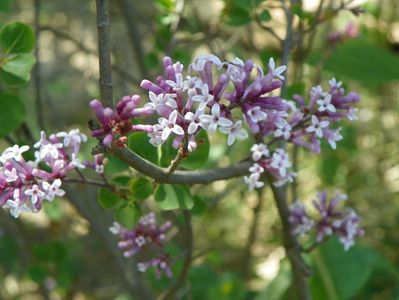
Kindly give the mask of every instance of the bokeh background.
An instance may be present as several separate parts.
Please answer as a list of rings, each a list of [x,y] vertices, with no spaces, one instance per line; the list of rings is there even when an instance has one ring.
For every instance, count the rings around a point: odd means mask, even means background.
[[[297,93],[305,95],[314,84],[326,85],[333,76],[343,81],[346,89],[359,92],[362,99],[358,107],[358,122],[344,124],[343,137],[336,152],[324,146],[320,157],[305,151],[298,152],[298,198],[310,203],[318,190],[339,191],[349,194],[348,205],[358,210],[366,233],[352,250],[345,253],[333,238],[306,257],[314,270],[311,286],[314,299],[399,299],[399,0],[350,1],[352,10],[338,9],[342,1],[326,0],[323,4],[322,22],[316,25],[314,32],[305,36],[304,51],[294,50],[290,62],[286,99]],[[68,198],[48,203],[39,214],[22,215],[17,221],[5,212],[0,212],[0,299],[138,299],[132,279],[137,275],[133,262],[122,259],[107,228],[112,222],[112,215],[96,203],[96,189],[79,186],[68,188]],[[114,91],[115,99],[127,94],[145,94],[139,85],[142,78],[154,79],[162,68],[162,56],[168,55],[186,65],[198,54],[209,53],[231,60],[237,56],[266,66],[271,55],[280,63],[281,46],[266,28],[272,28],[279,38],[284,38],[286,25],[280,1],[217,0],[112,0],[110,4],[110,12]],[[192,189],[199,195],[193,213],[195,247],[193,266],[189,275],[190,283],[182,299],[215,300],[232,299],[294,299],[290,286],[290,273],[281,243],[280,224],[270,191],[266,190],[261,200],[243,184],[241,179],[213,183],[207,187],[196,186]],[[90,100],[99,97],[95,1],[69,0],[0,0],[0,24],[18,20],[31,25],[36,30],[39,67],[32,74],[32,81],[17,89],[26,109],[25,125],[30,128],[35,139],[39,137],[39,126],[43,123],[48,133],[77,127],[88,134],[87,122],[91,115],[87,104]],[[251,140],[226,149],[223,137],[215,136],[207,166],[225,166],[241,160],[247,155]],[[304,0],[302,6],[295,7],[295,25],[302,24],[309,26],[314,23],[320,1]],[[154,293],[161,293],[172,281],[165,279],[157,281],[153,274],[147,274],[144,280]],[[128,174],[131,170],[111,159],[108,172],[113,175]],[[177,227],[171,237],[170,250],[178,256],[182,251]],[[28,139],[24,125],[9,137],[20,142]],[[90,141],[83,154],[90,159],[90,149],[97,141]],[[175,220],[176,215],[163,213],[159,218]],[[0,142],[0,149],[8,147],[6,138]],[[42,104],[37,105],[38,89]],[[148,207],[156,210],[150,199]]]

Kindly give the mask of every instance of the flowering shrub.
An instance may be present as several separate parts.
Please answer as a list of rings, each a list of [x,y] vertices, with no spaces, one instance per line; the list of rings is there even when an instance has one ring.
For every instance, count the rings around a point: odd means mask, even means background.
[[[249,169],[249,175],[243,178],[250,190],[263,187],[265,183],[261,176],[266,172],[276,179],[273,184],[278,187],[293,181],[296,175],[291,169],[292,165],[286,150],[278,146],[279,142],[284,141],[320,154],[320,146],[322,139],[331,145],[331,149],[336,149],[336,143],[342,139],[338,123],[345,118],[350,121],[356,120],[356,109],[352,106],[360,100],[356,92],[346,94],[341,82],[333,78],[329,82],[329,87],[325,92],[321,86],[312,87],[309,100],[305,101],[301,95],[294,95],[291,101],[270,94],[281,86],[285,66],[276,67],[273,58],[269,60],[267,73],[249,59],[245,62],[238,58],[232,62],[222,61],[214,55],[205,55],[197,58],[188,67],[189,75],[183,76],[184,66],[179,62],[173,63],[169,57],[164,57],[164,75],[158,77],[156,83],[144,79],[140,85],[148,91],[148,102],[141,108],[137,108],[141,97],[137,95],[124,97],[117,103],[115,112],[109,108],[104,108],[98,100],[92,100],[91,105],[101,126],[92,131],[92,136],[99,138],[104,145],[109,146],[114,140],[118,147],[123,147],[128,133],[136,131],[146,131],[152,146],[160,146],[170,139],[174,148],[184,147],[188,154],[197,148],[196,136],[201,129],[211,133],[219,132],[228,135],[227,144],[231,145],[237,140],[244,139],[249,136],[244,126],[245,122],[256,142],[251,148],[253,164]],[[361,234],[358,224],[359,219],[355,213],[327,213],[322,210],[327,209],[325,197],[316,206],[323,218],[336,218],[332,220],[320,220],[317,224],[307,217],[306,213],[298,201],[291,209],[291,222],[294,226],[293,233],[302,235],[315,227],[318,231],[317,242],[321,242],[326,235],[337,234],[347,250],[352,244],[354,237]],[[130,119],[154,114],[159,116],[157,124],[151,125],[146,124],[132,125]],[[333,210],[337,203],[334,199],[328,209]],[[254,79],[250,76],[255,71]]]

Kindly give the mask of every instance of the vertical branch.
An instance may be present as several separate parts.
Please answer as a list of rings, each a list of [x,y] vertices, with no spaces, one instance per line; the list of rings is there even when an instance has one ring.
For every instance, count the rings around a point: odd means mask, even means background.
[[[272,180],[269,176],[268,180],[271,186],[277,208],[282,225],[283,244],[285,249],[286,254],[290,262],[293,276],[293,284],[298,296],[300,300],[310,300],[310,292],[306,277],[311,274],[301,255],[301,249],[296,238],[292,233],[291,226],[289,222],[289,209],[287,195],[287,190],[286,186],[277,188],[272,184]],[[286,78],[283,84],[281,92],[281,95],[284,96],[286,92],[288,75],[288,69],[289,55],[294,43],[293,39],[294,35],[293,21],[294,15],[291,8],[295,5],[301,4],[301,0],[290,0],[290,8],[286,5],[285,0],[281,0],[285,12],[287,23],[286,36],[283,43],[282,56],[282,64],[287,65]]]
[[[111,56],[110,45],[109,28],[108,5],[108,0],[96,0],[97,14],[97,23],[98,41],[99,63],[100,78],[99,79],[101,99],[107,106],[112,107],[113,105],[112,79],[111,64]]]
[[[179,275],[174,283],[164,295],[159,299],[166,300],[180,299],[182,297],[177,297],[176,293],[185,285],[192,261],[193,243],[193,231],[191,217],[191,212],[188,210],[183,210],[183,214],[184,222],[183,226],[184,242],[185,256],[182,268]]]
[[[280,188],[276,188],[272,183],[271,178],[269,178],[270,185],[273,193],[280,218],[282,223],[283,239],[283,243],[288,259],[289,259],[293,275],[293,283],[298,296],[300,300],[307,300],[311,299],[310,294],[309,287],[307,281],[307,276],[310,276],[310,271],[308,268],[301,255],[301,249],[299,245],[295,236],[293,235],[289,221],[289,210],[288,205],[286,199],[286,195],[285,191]]]
[[[36,59],[36,64],[33,71],[34,75],[35,95],[36,99],[35,100],[36,112],[37,122],[40,130],[44,130],[44,125],[43,110],[41,90],[40,64],[40,7],[40,0],[34,0],[34,26],[36,38],[36,45],[34,54]]]
[[[141,77],[147,77],[148,73],[147,69],[144,63],[144,52],[142,48],[141,38],[138,31],[136,21],[138,19],[133,16],[137,14],[136,9],[131,0],[119,0],[118,3],[126,24],[129,33],[129,37],[131,41],[131,44],[135,53],[136,61],[138,65],[140,72]]]
[[[292,47],[293,31],[293,13],[291,9],[286,6],[285,0],[281,0],[286,17],[287,26],[286,29],[286,33],[285,38],[282,44],[283,44],[282,54],[281,59],[281,64],[286,66],[287,68],[285,73],[286,75],[286,80],[283,81],[283,84],[281,88],[281,96],[285,96],[287,86],[288,76],[288,72],[289,68],[288,67],[289,55]],[[296,4],[297,0],[292,0],[290,5],[292,5]]]

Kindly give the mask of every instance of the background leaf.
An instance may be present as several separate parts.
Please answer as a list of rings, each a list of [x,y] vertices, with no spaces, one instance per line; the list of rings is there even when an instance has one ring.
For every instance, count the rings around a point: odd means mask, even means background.
[[[198,133],[198,134],[196,138],[197,144],[198,145],[196,150],[189,154],[188,158],[184,160],[181,162],[181,166],[187,169],[193,170],[197,169],[201,167],[207,162],[209,154],[210,146],[209,139],[206,131],[202,130]]]
[[[350,299],[366,284],[372,273],[376,259],[374,253],[367,249],[360,246],[355,246],[345,252],[341,244],[335,238],[331,238],[322,244],[312,256],[312,264],[316,275],[312,277],[310,281],[312,293],[314,299],[320,299],[343,300]]]
[[[132,204],[128,203],[126,203],[116,209],[114,213],[114,217],[116,221],[124,227],[129,229],[133,228],[134,225],[136,225],[141,215],[140,209],[136,206]]]
[[[128,139],[128,147],[134,152],[143,158],[146,159],[155,164],[157,164],[158,160],[158,155],[157,151],[158,151],[156,147],[149,143],[149,139],[146,133],[142,132],[138,132],[131,134]]]
[[[188,209],[190,209],[194,206],[193,198],[190,191],[187,186],[183,185],[160,184],[157,188],[155,192],[155,200],[159,208],[163,210]]]
[[[143,200],[149,197],[152,193],[153,192],[153,188],[150,180],[144,177],[140,177],[132,179],[129,182],[129,190],[135,200]]]
[[[35,36],[33,31],[31,27],[27,25],[20,22],[13,22],[3,27],[3,28],[0,34],[0,45],[2,49],[6,54],[11,53],[24,53],[29,52],[34,49],[35,43]]]
[[[98,201],[100,205],[104,208],[113,208],[123,203],[125,201],[107,189],[103,188],[100,189],[99,190],[99,194]]]
[[[399,57],[381,47],[376,46],[362,39],[358,39],[349,41],[337,47],[335,51],[327,61],[325,65],[325,69],[335,74],[336,78],[343,76],[349,79],[355,79],[367,87],[374,87],[389,81],[399,80]],[[316,54],[313,54],[309,61],[312,64],[316,64],[320,59],[320,51]]]
[[[21,99],[17,95],[6,93],[0,93],[0,137],[3,137],[17,129],[22,123],[25,117],[26,111],[25,113],[25,108],[23,104]]]
[[[30,73],[36,61],[35,57],[33,55],[25,53],[21,53],[7,57],[5,61],[1,66],[1,73],[2,77],[6,84],[11,85],[18,85],[27,83],[30,79]]]

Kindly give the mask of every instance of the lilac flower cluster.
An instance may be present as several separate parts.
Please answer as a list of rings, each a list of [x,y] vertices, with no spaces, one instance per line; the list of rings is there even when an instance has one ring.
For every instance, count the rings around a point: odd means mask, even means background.
[[[296,175],[294,172],[290,171],[291,163],[288,154],[284,149],[280,148],[276,149],[271,156],[267,145],[261,143],[259,144],[254,144],[251,149],[252,154],[252,158],[255,163],[250,167],[249,171],[251,172],[249,176],[244,176],[245,183],[249,185],[249,190],[254,190],[252,189],[263,187],[264,182],[260,180],[261,175],[265,170],[271,174],[278,180],[274,182],[274,186],[282,186],[287,182],[291,182]]]
[[[320,150],[321,139],[329,143],[332,149],[336,149],[336,143],[342,139],[341,128],[333,125],[346,117],[349,121],[356,120],[356,109],[352,107],[360,99],[358,94],[354,92],[346,94],[342,86],[342,82],[338,82],[334,77],[329,82],[329,89],[325,92],[321,86],[313,87],[310,92],[310,98],[306,106],[304,99],[298,95],[293,96],[294,102],[281,99],[281,103],[287,104],[288,109],[283,113],[280,112],[280,118],[270,120],[267,118],[257,125],[264,129],[262,137],[268,141],[266,144],[262,143],[256,144],[251,148],[254,165],[249,169],[251,174],[243,179],[249,185],[249,189],[252,190],[263,186],[262,182],[259,181],[260,175],[266,170],[277,178],[275,185],[280,186],[292,181],[296,174],[290,171],[291,164],[287,152],[282,149],[275,149],[273,153],[268,148],[275,142],[280,139],[308,149],[319,154]]]
[[[281,86],[282,73],[286,67],[275,67],[274,59],[270,60],[268,73],[265,75],[260,67],[256,66],[250,59],[245,62],[238,58],[231,62],[223,62],[217,57],[213,55],[204,55],[195,59],[193,63],[188,66],[189,75],[183,76],[183,65],[179,62],[173,63],[169,57],[164,57],[164,76],[159,76],[155,83],[145,79],[140,86],[149,91],[150,103],[145,105],[154,109],[161,116],[153,131],[149,134],[151,142],[155,147],[165,142],[169,136],[173,135],[173,145],[176,149],[186,137],[189,153],[197,148],[195,137],[200,129],[204,129],[210,133],[214,133],[218,130],[228,136],[227,145],[232,145],[236,139],[242,140],[248,137],[248,133],[243,128],[244,120],[248,123],[253,133],[258,133],[261,129],[258,124],[268,117],[278,119],[287,107],[276,97],[264,96]],[[243,119],[233,117],[235,109],[240,110]],[[251,81],[251,74],[255,69],[257,73],[255,80]],[[232,83],[232,91],[228,91],[228,85]]]
[[[286,113],[288,106],[282,102],[280,98],[265,95],[281,87],[285,67],[276,67],[273,59],[269,59],[269,72],[265,75],[260,67],[255,65],[250,59],[245,62],[237,58],[232,62],[223,62],[217,57],[213,55],[206,55],[196,58],[188,68],[189,75],[183,75],[183,65],[179,62],[173,63],[170,57],[164,57],[164,75],[157,78],[156,82],[142,81],[141,86],[148,91],[149,102],[141,108],[137,108],[140,96],[124,96],[118,103],[115,111],[110,108],[104,108],[98,100],[93,100],[90,104],[95,113],[100,124],[92,127],[92,136],[100,138],[103,144],[108,145],[133,131],[147,131],[151,142],[155,146],[161,145],[169,138],[173,138],[173,147],[177,148],[183,143],[187,145],[187,149],[190,153],[197,148],[196,135],[201,129],[214,133],[218,130],[228,136],[228,145],[232,145],[236,139],[244,139],[248,137],[248,133],[243,129],[244,121],[248,123],[252,132],[256,134],[268,130],[267,123],[279,121]],[[141,116],[147,116],[154,113],[159,114],[158,124],[152,125],[132,125],[130,118]],[[233,118],[234,109],[240,110],[242,114],[235,114],[244,118]],[[257,72],[255,80],[251,80],[252,72]],[[258,123],[267,119],[270,120],[262,126]],[[229,83],[232,87],[228,93]]]
[[[21,146],[15,145],[6,149],[0,156],[0,206],[10,209],[10,214],[17,218],[21,212],[37,212],[41,209],[43,200],[52,201],[57,196],[62,196],[66,193],[61,188],[63,178],[71,171],[75,169],[81,169],[85,167],[78,157],[81,143],[86,141],[87,137],[76,129],[66,132],[60,132],[47,137],[44,131],[41,132],[40,140],[34,145],[35,151],[35,160],[30,160],[26,161],[22,155],[30,149],[27,145]]]
[[[354,104],[360,100],[358,94],[353,92],[346,95],[341,83],[334,78],[329,81],[329,89],[325,91],[321,86],[313,87],[310,92],[310,98],[307,102],[299,95],[295,95],[292,102],[269,94],[282,86],[284,66],[276,67],[273,57],[269,60],[267,74],[250,60],[244,61],[236,57],[232,62],[222,61],[214,55],[204,55],[197,58],[188,66],[188,75],[183,75],[184,67],[179,61],[175,63],[168,56],[163,59],[164,75],[158,77],[155,82],[143,79],[141,86],[148,91],[149,102],[141,108],[137,108],[140,96],[125,96],[118,103],[114,112],[111,108],[104,108],[98,100],[93,100],[90,105],[95,112],[100,123],[99,128],[93,128],[92,135],[101,139],[104,145],[110,145],[114,140],[123,141],[126,134],[135,131],[147,131],[151,145],[158,146],[166,142],[169,138],[173,139],[172,146],[176,148],[183,144],[190,153],[197,148],[196,135],[202,129],[210,133],[218,131],[227,135],[227,144],[231,145],[237,140],[248,138],[248,133],[243,127],[245,122],[259,144],[255,144],[252,149],[255,164],[250,169],[251,174],[244,178],[250,189],[263,187],[260,176],[266,170],[276,177],[275,185],[279,186],[292,181],[295,175],[290,169],[291,165],[288,154],[284,149],[279,148],[269,152],[268,147],[278,140],[283,140],[319,153],[321,140],[327,141],[335,150],[337,141],[341,140],[341,128],[333,125],[345,118],[352,120],[356,119]],[[154,125],[132,125],[131,119],[140,116],[147,116],[152,114],[159,114],[158,123]],[[255,153],[259,149],[268,149],[259,157]]]
[[[120,238],[118,245],[124,252],[124,257],[130,257],[137,254],[142,251],[150,249],[157,251],[159,255],[147,261],[138,263],[137,265],[139,272],[144,272],[151,267],[155,267],[157,278],[159,278],[163,272],[167,277],[172,277],[172,272],[170,266],[170,260],[169,255],[165,252],[164,247],[166,237],[166,233],[170,230],[172,226],[171,222],[167,222],[158,227],[154,213],[149,213],[149,214],[142,216],[135,228],[131,230],[124,228],[119,224],[115,222],[114,223],[110,230],[113,234],[118,235]]]
[[[292,225],[294,235],[302,235],[314,231],[316,235],[316,243],[320,243],[328,237],[334,234],[338,236],[340,241],[343,245],[345,250],[347,250],[354,245],[354,240],[356,237],[364,234],[364,230],[359,227],[360,218],[353,209],[339,209],[339,204],[347,199],[347,195],[343,194],[337,193],[335,197],[328,201],[326,192],[322,192],[317,194],[317,199],[312,202],[317,212],[316,216],[312,217],[308,214],[304,206],[300,201],[296,201],[290,208],[290,214],[289,221]]]
[[[90,106],[95,113],[99,124],[92,124],[92,136],[100,139],[104,145],[109,145],[116,139],[122,144],[126,143],[125,138],[127,133],[138,131],[152,132],[152,125],[133,124],[130,119],[151,115],[155,111],[149,107],[137,108],[140,101],[140,97],[136,95],[133,96],[125,96],[121,98],[117,104],[115,111],[107,106],[105,109],[101,102],[97,100],[93,100],[90,102]]]

